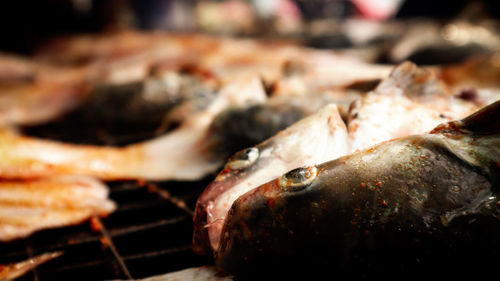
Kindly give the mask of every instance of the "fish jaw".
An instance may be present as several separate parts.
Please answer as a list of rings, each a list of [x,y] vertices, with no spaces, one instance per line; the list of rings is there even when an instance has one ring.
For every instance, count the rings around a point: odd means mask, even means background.
[[[315,267],[326,263],[337,268],[355,263],[358,256],[363,254],[392,257],[392,262],[398,262],[397,255],[411,255],[413,248],[414,238],[429,242],[418,247],[417,252],[427,245],[437,245],[439,250],[431,250],[432,254],[443,255],[453,247],[463,242],[457,233],[466,233],[472,235],[471,226],[460,218],[480,218],[485,216],[498,226],[500,222],[498,208],[498,177],[499,167],[484,174],[479,167],[461,159],[454,150],[460,148],[449,144],[449,138],[438,133],[421,136],[413,136],[383,143],[364,151],[346,156],[317,166],[317,176],[310,185],[301,190],[291,192],[281,185],[279,179],[269,182],[243,195],[233,204],[224,224],[221,242],[216,255],[216,262],[223,269],[234,274],[246,273],[258,265],[275,271],[276,266],[290,264]]]
[[[232,204],[239,196],[260,185],[277,177],[287,171],[300,166],[318,164],[345,155],[348,151],[347,131],[338,111],[338,106],[331,104],[326,106],[317,113],[302,120],[289,127],[263,143],[256,146],[259,152],[259,158],[249,167],[245,169],[231,169],[228,164],[214,181],[204,191],[197,202],[194,221],[195,227],[193,239],[195,251],[201,255],[217,249],[224,220]]]

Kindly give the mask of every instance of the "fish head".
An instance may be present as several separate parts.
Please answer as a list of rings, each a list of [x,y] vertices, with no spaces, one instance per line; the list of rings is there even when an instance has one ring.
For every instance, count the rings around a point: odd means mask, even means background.
[[[216,214],[214,203],[219,195],[229,190],[250,174],[258,167],[260,152],[259,147],[249,147],[238,152],[230,158],[225,166],[212,183],[205,189],[196,202],[194,220],[193,248],[196,253],[202,255],[212,252],[212,245],[217,243],[218,239],[209,237],[209,232],[220,232],[222,228],[223,220],[213,219]]]
[[[338,107],[334,104],[329,104],[314,114],[298,122],[258,145],[240,151],[228,160],[226,165],[213,182],[209,185],[198,199],[196,207],[194,237],[195,253],[204,254],[217,250],[224,221],[234,201],[244,194],[296,167],[308,166],[327,161],[346,154],[348,150],[347,133],[343,122],[338,112]],[[288,188],[297,188],[298,183],[291,184]]]
[[[325,238],[314,237],[325,233],[311,233],[311,229],[331,228],[337,219],[326,215],[325,210],[335,210],[338,206],[330,206],[339,202],[327,200],[325,192],[328,185],[322,178],[321,166],[309,166],[294,169],[286,173],[279,178],[271,181],[241,196],[234,202],[224,223],[219,246],[216,255],[217,264],[222,268],[237,272],[241,272],[261,266],[268,268],[275,264],[277,268],[284,263],[302,266],[306,264],[311,267],[312,260],[306,260],[318,245],[314,245],[315,241],[324,241]],[[338,212],[338,222],[346,220],[341,218],[343,212]],[[331,241],[335,241],[336,237],[331,237]],[[276,257],[284,257],[281,261]]]

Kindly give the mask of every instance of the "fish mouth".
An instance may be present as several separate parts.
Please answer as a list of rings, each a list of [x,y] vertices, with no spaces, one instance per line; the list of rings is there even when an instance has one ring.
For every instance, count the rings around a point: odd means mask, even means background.
[[[214,252],[216,248],[214,247],[209,234],[209,230],[217,224],[222,224],[223,218],[221,221],[213,222],[209,222],[209,218],[212,214],[214,202],[217,198],[219,194],[228,191],[237,181],[237,177],[231,176],[227,173],[235,173],[225,167],[219,174],[217,178],[205,189],[196,202],[194,218],[193,219],[194,224],[193,237],[193,251],[199,255],[205,255]],[[218,243],[218,239],[214,240]]]
[[[208,213],[207,210],[207,205],[209,204],[197,202],[195,209],[195,214],[193,220],[194,224],[193,239],[193,250],[196,254],[201,255],[205,255],[211,253],[212,249],[208,242],[209,238],[207,226],[209,226],[207,222]]]
[[[214,215],[213,209],[214,207],[213,203],[217,197],[214,193],[214,190],[229,189],[234,185],[226,182],[213,182],[200,197],[200,200],[196,203],[194,219],[193,245],[193,249],[196,254],[203,255],[211,253],[215,255],[220,247],[221,237],[223,238],[225,226],[230,218],[235,205],[247,200],[246,198],[258,198],[267,202],[272,206],[278,190],[278,180],[273,181],[254,188],[240,196],[235,201],[231,203],[231,207],[226,210],[223,216],[217,219],[209,220],[210,216]],[[273,193],[269,191],[274,190]]]

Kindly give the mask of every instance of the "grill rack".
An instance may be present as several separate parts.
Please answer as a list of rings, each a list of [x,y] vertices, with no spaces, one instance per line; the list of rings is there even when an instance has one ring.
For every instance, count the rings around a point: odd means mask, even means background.
[[[46,252],[63,251],[63,255],[38,267],[19,279],[39,281],[50,280],[100,280],[141,278],[191,267],[212,264],[213,260],[209,257],[196,256],[192,251],[192,224],[194,205],[198,195],[211,179],[207,179],[194,183],[174,182],[160,183],[116,182],[108,183],[111,191],[110,196],[118,205],[118,209],[107,218],[94,218],[80,225],[38,232],[25,239],[0,244],[0,264],[23,260]]]
[[[110,198],[117,203],[117,210],[105,218],[95,218],[78,225],[36,232],[28,238],[0,244],[0,265],[20,261],[48,252],[63,251],[63,255],[37,267],[18,279],[23,281],[70,280],[92,280],[137,279],[187,268],[214,264],[213,258],[206,256],[196,256],[192,250],[193,217],[196,200],[203,190],[213,179],[215,175],[211,175],[202,180],[194,182],[156,182],[122,181],[108,182]],[[135,127],[113,124],[107,124],[101,120],[95,123],[89,122],[78,111],[53,122],[44,125],[23,129],[25,134],[42,138],[76,143],[119,146],[152,138],[157,124],[147,124],[141,127]]]

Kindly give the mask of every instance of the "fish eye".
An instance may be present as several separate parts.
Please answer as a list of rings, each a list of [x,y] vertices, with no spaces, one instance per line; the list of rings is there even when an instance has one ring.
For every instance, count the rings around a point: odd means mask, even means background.
[[[279,181],[279,185],[283,190],[288,191],[298,191],[304,189],[314,181],[317,175],[317,169],[314,165],[309,167],[303,167],[297,168],[288,172],[280,177]]]
[[[237,153],[232,157],[231,157],[226,166],[234,170],[239,170],[244,169],[253,165],[258,158],[259,156],[259,149],[254,147],[252,147],[243,150]]]

